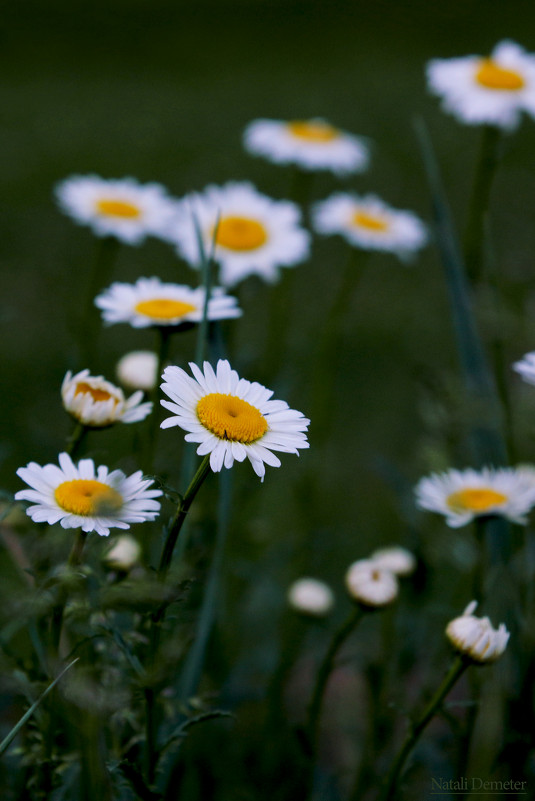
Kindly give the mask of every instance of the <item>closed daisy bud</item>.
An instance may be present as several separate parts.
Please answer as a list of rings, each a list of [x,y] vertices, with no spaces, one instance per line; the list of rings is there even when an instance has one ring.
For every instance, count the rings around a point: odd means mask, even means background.
[[[394,574],[380,566],[372,558],[355,561],[348,569],[345,579],[346,586],[351,598],[363,606],[370,608],[379,608],[387,605],[397,597],[398,591],[398,582]]]
[[[117,538],[110,549],[104,555],[103,560],[110,568],[120,571],[127,572],[133,568],[138,562],[141,555],[141,547],[134,537],[125,534]]]
[[[488,617],[480,618],[476,617],[472,614],[477,606],[477,601],[472,601],[466,608],[462,616],[456,618],[449,623],[446,629],[446,635],[455,649],[478,665],[495,662],[505,651],[510,635],[503,623],[499,625],[498,629],[494,629]]]
[[[288,593],[288,602],[295,610],[311,616],[320,617],[327,615],[333,607],[334,603],[334,596],[330,588],[323,582],[313,578],[301,578],[293,583],[290,587]]]
[[[416,568],[416,559],[412,553],[406,549],[400,546],[392,546],[376,550],[370,557],[378,566],[391,572],[399,576],[407,576],[413,573]]]
[[[118,362],[116,366],[116,374],[119,381],[126,387],[130,389],[139,390],[146,392],[150,392],[155,386],[157,382],[158,357],[153,351],[139,350],[125,354]]]
[[[73,376],[69,370],[62,383],[61,392],[64,407],[69,414],[85,426],[95,428],[107,427],[117,422],[130,423],[141,421],[146,418],[152,409],[152,403],[143,401],[143,392],[138,391],[126,399],[121,389],[105,379],[101,376],[91,376],[87,368]]]

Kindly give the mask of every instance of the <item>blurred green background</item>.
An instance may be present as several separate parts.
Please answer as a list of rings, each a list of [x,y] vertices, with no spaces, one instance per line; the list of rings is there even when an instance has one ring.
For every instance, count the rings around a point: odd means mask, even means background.
[[[324,173],[315,178],[311,198],[320,199],[339,187],[378,194],[395,207],[411,209],[429,221],[430,203],[413,122],[418,115],[426,120],[441,164],[455,220],[462,228],[480,134],[443,114],[426,89],[423,66],[431,58],[488,52],[500,38],[510,38],[535,51],[535,8],[532,2],[489,0],[375,2],[262,0],[173,2],[160,0],[70,2],[21,0],[4,7],[1,26],[0,137],[0,347],[3,387],[0,397],[0,487],[12,492],[22,488],[14,470],[29,461],[54,462],[71,428],[60,404],[59,387],[67,369],[81,368],[75,334],[98,244],[93,235],[57,211],[52,194],[54,184],[75,172],[162,182],[177,198],[210,183],[247,179],[271,197],[287,197],[291,184],[290,171],[247,156],[240,143],[245,124],[258,117],[287,119],[319,116],[372,142],[372,169],[343,183]],[[234,467],[234,508],[226,570],[227,658],[241,666],[229,683],[267,672],[273,663],[273,650],[266,646],[284,602],[285,585],[304,572],[329,580],[343,600],[342,575],[349,561],[366,556],[372,549],[395,541],[424,552],[428,566],[436,566],[435,591],[447,590],[443,602],[430,609],[429,627],[463,605],[466,593],[455,594],[464,581],[465,537],[426,517],[424,538],[412,506],[411,485],[430,468],[467,463],[456,356],[443,276],[432,245],[408,268],[389,255],[362,256],[360,280],[332,352],[321,355],[327,315],[341,281],[349,250],[341,239],[315,239],[311,262],[283,272],[282,284],[272,289],[251,278],[237,289],[245,314],[225,330],[231,362],[244,377],[265,383],[294,407],[311,416],[310,451],[284,458],[281,470],[270,469],[262,487],[246,464]],[[508,299],[499,316],[485,293],[478,300],[485,340],[503,344],[506,380],[512,391],[519,459],[533,460],[532,425],[535,401],[511,374],[509,363],[535,347],[533,288],[535,231],[533,156],[535,123],[526,119],[516,135],[508,138],[492,201],[493,253]],[[130,282],[145,274],[192,284],[197,276],[164,244],[152,239],[139,248],[122,247],[114,278]],[[152,333],[115,325],[101,333],[99,372],[113,380],[115,362],[126,351],[156,345]],[[136,468],[130,426],[90,437],[88,452],[98,460]],[[175,428],[160,437],[159,468],[177,485],[183,438]],[[183,366],[193,357],[194,336],[189,334],[174,343],[173,361]],[[271,326],[280,291],[292,310],[280,333]],[[317,386],[323,387],[320,421],[313,420]]]

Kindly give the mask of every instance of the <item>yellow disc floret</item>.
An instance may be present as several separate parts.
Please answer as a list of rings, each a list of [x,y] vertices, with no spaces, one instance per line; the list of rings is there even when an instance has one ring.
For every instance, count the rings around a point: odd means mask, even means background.
[[[76,384],[75,395],[85,394],[89,394],[94,401],[98,402],[113,399],[116,405],[119,401],[119,399],[115,397],[109,392],[103,389],[91,386],[89,383],[81,381]]]
[[[522,89],[525,84],[524,77],[515,71],[501,67],[491,59],[484,59],[480,63],[476,73],[476,81],[482,86],[489,89],[507,91],[517,91]]]
[[[123,506],[123,498],[115,489],[104,483],[96,480],[82,479],[76,479],[64,482],[57,487],[54,493],[55,500],[62,509],[74,515],[102,517],[113,515]]]
[[[167,298],[156,298],[148,300],[141,301],[134,307],[136,312],[145,316],[159,320],[165,320],[178,319],[192,312],[196,311],[196,307],[189,303],[178,300]]]
[[[102,199],[96,202],[96,209],[97,213],[102,215],[129,219],[135,219],[141,216],[141,210],[135,205],[126,201],[110,199]]]
[[[248,444],[255,442],[263,436],[268,429],[268,424],[265,418],[257,408],[240,398],[232,395],[219,393],[212,393],[203,397],[198,401],[196,410],[199,421],[212,433],[221,439]]]
[[[266,229],[262,223],[254,219],[238,216],[230,216],[221,218],[217,226],[216,243],[221,246],[234,251],[245,251],[254,250],[264,245],[267,240],[268,236]]]
[[[503,504],[508,500],[507,496],[492,489],[482,487],[480,488],[466,488],[450,494],[446,500],[447,505],[454,511],[462,512],[471,511],[469,512],[483,513],[491,510]]]
[[[388,222],[382,217],[370,214],[364,211],[357,211],[353,216],[353,222],[356,226],[370,230],[370,231],[383,232],[388,229]]]
[[[288,129],[293,136],[301,139],[320,144],[330,142],[339,136],[337,129],[326,123],[319,121],[297,121],[288,122]]]

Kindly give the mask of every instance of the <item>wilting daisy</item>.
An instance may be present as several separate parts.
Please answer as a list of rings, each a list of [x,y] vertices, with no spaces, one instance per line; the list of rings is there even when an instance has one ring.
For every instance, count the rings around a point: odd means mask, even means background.
[[[334,594],[328,585],[317,579],[305,577],[297,580],[292,583],[288,591],[288,601],[291,607],[301,613],[315,617],[322,617],[328,614],[332,609],[334,605]]]
[[[535,117],[535,56],[527,53],[517,44],[511,41],[502,41],[495,47],[490,56],[469,56],[457,58],[432,60],[427,66],[427,76],[430,90],[442,98],[442,107],[462,122],[472,125],[490,124],[510,131],[518,126],[523,111]]]
[[[129,529],[130,524],[153,520],[159,515],[160,503],[154,499],[162,494],[161,490],[151,488],[152,480],[143,479],[141,470],[127,477],[120,469],[111,471],[105,466],[95,467],[93,460],[84,458],[76,466],[68,454],[59,454],[59,466],[52,464],[41,466],[33,462],[17,470],[17,475],[32,489],[17,492],[14,499],[29,501],[33,504],[26,509],[33,522],[53,524],[59,522],[64,529],[80,528],[85,532],[95,531],[102,536],[107,536],[111,528]]]
[[[97,428],[109,426],[117,422],[130,423],[141,421],[149,415],[152,409],[152,402],[143,402],[143,391],[137,391],[126,399],[122,390],[101,376],[90,376],[90,371],[86,369],[74,375],[69,370],[62,383],[61,392],[64,407],[69,414],[85,426]]]
[[[214,259],[220,264],[220,282],[228,287],[255,273],[270,283],[277,280],[280,266],[290,267],[306,259],[310,249],[310,234],[300,226],[301,215],[297,206],[289,201],[274,200],[261,194],[249,182],[231,182],[221,187],[209,186],[201,193],[194,194],[177,203],[177,217],[169,233],[169,239],[175,242],[180,255],[194,267],[199,267],[201,260],[195,219],[202,235],[205,252],[210,254],[215,239]]]
[[[189,323],[202,322],[206,295],[204,287],[194,289],[184,285],[163,283],[156,277],[138,279],[135,284],[115,282],[95,298],[95,305],[101,309],[104,322],[108,324],[127,323],[136,328],[177,326]],[[209,320],[236,318],[242,314],[234,297],[226,295],[223,289],[217,287],[211,290],[208,304],[207,315]]]
[[[345,581],[347,589],[352,599],[365,607],[374,608],[380,608],[390,603],[397,597],[399,588],[397,579],[391,571],[383,568],[372,559],[362,559],[353,563],[346,572]]]
[[[531,352],[524,355],[522,359],[513,364],[513,369],[529,384],[535,385],[535,352]]]
[[[374,195],[359,196],[347,193],[335,193],[328,198],[314,205],[312,211],[314,227],[319,234],[340,234],[353,246],[366,250],[378,250],[392,252],[404,261],[408,260],[427,243],[427,228],[413,212],[393,209]]]
[[[261,119],[255,120],[246,127],[244,134],[244,146],[251,154],[262,156],[277,164],[294,164],[305,170],[329,170],[338,175],[345,175],[365,170],[369,162],[369,154],[367,146],[361,138],[334,127],[324,120],[319,119],[284,121]]]
[[[498,629],[494,629],[488,617],[480,618],[473,615],[477,605],[477,601],[472,601],[466,608],[461,616],[456,618],[449,623],[446,629],[446,635],[456,650],[477,664],[491,663],[497,660],[505,651],[510,635],[503,623],[499,625]]]
[[[154,352],[147,350],[139,350],[129,352],[119,359],[115,369],[118,380],[125,386],[131,389],[149,392],[156,387],[158,366],[158,357]]]
[[[457,470],[453,469],[441,474],[435,474],[420,480],[415,489],[417,505],[421,508],[445,515],[447,524],[455,528],[465,525],[480,516],[498,515],[520,524],[526,523],[526,516],[535,503],[535,469],[528,467],[508,468],[498,468],[486,467],[479,471],[473,469]]]
[[[309,447],[305,432],[310,422],[301,412],[289,408],[287,402],[270,399],[273,392],[260,384],[241,379],[226,360],[219,360],[215,371],[208,362],[204,362],[204,372],[196,364],[190,363],[193,378],[177,366],[166,367],[163,376],[165,383],[160,386],[171,401],[162,400],[161,404],[174,414],[162,422],[161,427],[179,426],[189,432],[185,437],[186,441],[198,443],[197,454],[202,455],[210,454],[210,468],[217,473],[223,467],[230,468],[235,460],[240,462],[248,458],[256,474],[263,480],[266,464],[277,468],[281,463],[273,451],[285,452],[298,454],[299,449]]]
[[[173,216],[174,202],[167,194],[164,187],[155,183],[142,184],[131,178],[105,180],[95,175],[82,176],[74,175],[59,183],[55,190],[57,200],[62,210],[80,224],[89,226],[96,235],[101,237],[112,236],[131,245],[138,245],[149,235],[161,237]]]

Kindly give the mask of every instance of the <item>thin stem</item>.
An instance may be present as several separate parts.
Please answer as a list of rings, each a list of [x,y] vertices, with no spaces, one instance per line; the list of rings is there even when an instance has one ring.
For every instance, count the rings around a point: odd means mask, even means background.
[[[72,457],[74,457],[86,436],[89,428],[79,421],[77,421],[73,430],[67,441],[65,451]]]
[[[169,355],[170,341],[173,329],[160,325],[157,329],[158,345],[157,349],[158,357],[156,379],[151,398],[153,404],[152,411],[148,419],[148,436],[146,450],[145,464],[147,473],[152,472],[159,430],[159,425],[161,418],[161,407],[158,402],[160,386],[160,381],[164,367]]]
[[[94,300],[99,291],[103,289],[110,279],[112,268],[116,260],[120,245],[120,241],[111,235],[100,240],[95,264],[90,282],[86,304],[85,322],[81,330],[81,350],[84,363],[88,367],[92,366],[97,348],[99,328],[95,325],[98,319]]]
[[[324,695],[328,680],[332,671],[336,655],[341,647],[365,613],[361,607],[356,607],[345,621],[334,634],[329,647],[319,669],[315,686],[308,709],[308,719],[306,729],[313,762],[315,756],[317,745],[320,717]]]
[[[404,742],[387,776],[381,797],[381,801],[392,801],[395,797],[397,782],[401,774],[406,761],[424,730],[428,724],[438,711],[444,699],[470,663],[460,655],[452,664],[443,681],[416,722],[411,725]]]
[[[501,130],[497,127],[488,125],[483,128],[479,157],[477,162],[468,213],[464,239],[464,254],[467,271],[473,282],[481,278],[483,258],[484,223],[488,209],[492,184],[498,163],[501,140]]]
[[[60,589],[60,597],[52,612],[52,645],[54,654],[58,656],[61,637],[65,605],[67,600],[67,592],[63,585]],[[69,568],[73,568],[77,566],[81,563],[81,558],[88,533],[78,529],[67,563]]]

